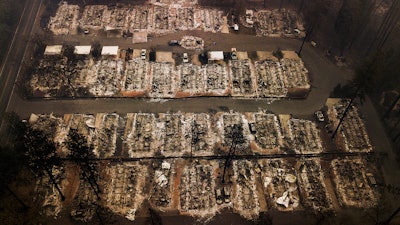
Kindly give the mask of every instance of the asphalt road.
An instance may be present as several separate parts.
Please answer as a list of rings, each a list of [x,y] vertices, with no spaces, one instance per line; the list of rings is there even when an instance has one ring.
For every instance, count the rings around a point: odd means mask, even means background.
[[[20,69],[29,41],[32,30],[34,26],[34,22],[40,8],[41,0],[27,0],[20,20],[16,30],[13,37],[12,42],[6,55],[1,69],[0,76],[0,122],[9,103],[10,97],[12,93],[14,85]]]

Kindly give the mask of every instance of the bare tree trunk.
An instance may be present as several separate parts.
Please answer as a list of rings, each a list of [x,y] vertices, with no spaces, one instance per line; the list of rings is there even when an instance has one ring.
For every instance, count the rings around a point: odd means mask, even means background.
[[[394,217],[400,212],[400,207],[398,207],[388,219],[384,222],[382,223],[385,225],[389,225],[389,224]]]
[[[92,188],[98,200],[100,200],[99,191],[99,189],[95,189],[97,188],[93,185],[91,180],[90,177],[89,178],[84,170],[82,173],[84,177],[90,185]],[[96,184],[97,186],[97,181]]]
[[[304,0],[301,0],[300,7],[299,5],[298,12],[301,12],[302,9],[304,4]]]
[[[6,188],[11,194],[20,204],[24,209],[28,209],[30,207],[28,206],[20,199],[16,193],[9,188],[7,184],[4,184],[4,185]]]
[[[369,8],[367,9],[369,12],[366,16],[365,14],[362,20],[364,21],[365,20],[364,24],[360,24],[360,25],[357,30],[357,31],[350,42],[348,49],[350,50],[355,42],[355,41],[359,39],[361,35],[362,34],[369,23],[370,20],[373,14],[375,14],[376,7],[375,9],[374,4],[375,3],[371,3]]]
[[[226,160],[225,160],[223,173],[222,177],[222,181],[221,181],[224,185],[225,181],[225,176],[226,170],[230,162],[230,160],[232,156],[233,155],[236,148],[236,142],[235,144],[233,140],[232,139],[232,144],[227,156]]]
[[[95,207],[95,212],[97,217],[99,220],[100,225],[104,225],[104,224],[103,220],[98,211],[99,205],[98,204],[94,204],[96,208]]]
[[[337,126],[331,137],[332,138],[334,138],[336,135],[343,121],[347,114],[347,113],[356,97],[357,97],[358,91],[359,93],[360,88],[358,87],[354,95],[351,99],[345,110],[342,115],[338,125]]]
[[[390,27],[394,25],[390,22],[394,20],[392,19],[393,15],[393,12],[396,11],[397,5],[400,2],[398,1],[393,1],[392,5],[391,6],[387,12],[384,19],[381,24],[374,39],[369,46],[367,50],[367,54],[369,54],[375,45],[377,49],[378,48],[379,48],[383,39],[384,39],[385,35],[390,28]]]
[[[303,39],[302,43],[298,52],[297,52],[300,57],[301,55],[301,53],[304,45],[306,41],[309,37],[311,34],[313,30],[313,26],[311,25],[310,25],[306,32],[306,35]]]
[[[383,33],[381,38],[378,43],[377,48],[378,49],[382,48],[386,42],[388,38],[392,32],[397,23],[399,19],[399,9],[400,11],[399,5],[400,7],[399,1],[394,1],[394,4],[396,4],[392,9],[390,17],[387,23],[386,28]]]
[[[58,185],[53,175],[49,169],[50,168],[47,168],[45,169],[47,173],[53,184],[58,192],[60,196],[62,201],[66,200],[65,199],[65,197],[62,193],[61,190]]]

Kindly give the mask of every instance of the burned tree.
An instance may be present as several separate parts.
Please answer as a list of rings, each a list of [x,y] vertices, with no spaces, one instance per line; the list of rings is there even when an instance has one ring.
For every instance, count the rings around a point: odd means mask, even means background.
[[[235,154],[238,145],[244,143],[245,141],[243,134],[243,128],[241,124],[235,124],[232,126],[232,130],[230,135],[231,141],[230,149],[229,150],[228,154],[225,159],[224,166],[224,168],[221,182],[224,184],[225,182],[225,175],[227,167],[229,166],[232,158]]]
[[[57,167],[61,167],[63,164],[61,159],[57,154],[55,145],[52,139],[46,135],[43,131],[29,127],[28,127],[25,134],[24,139],[24,145],[26,150],[26,154],[29,167],[35,174],[41,177],[47,174],[60,196],[63,202],[65,198],[59,186],[53,173],[53,168]]]
[[[374,82],[374,78],[377,74],[379,63],[378,65],[377,59],[378,55],[371,60],[367,61],[355,70],[355,76],[351,82],[350,85],[354,91],[351,97],[350,101],[344,111],[336,128],[331,137],[334,138],[338,131],[349,110],[356,99],[358,98],[362,104],[364,102],[365,98],[372,90]]]
[[[96,195],[97,199],[101,199],[99,195],[101,193],[100,188],[97,182],[97,162],[95,162],[95,157],[93,151],[93,145],[89,145],[85,137],[79,133],[77,129],[70,129],[66,143],[67,147],[70,151],[68,158],[79,166],[80,168],[83,179],[88,182],[91,187]]]

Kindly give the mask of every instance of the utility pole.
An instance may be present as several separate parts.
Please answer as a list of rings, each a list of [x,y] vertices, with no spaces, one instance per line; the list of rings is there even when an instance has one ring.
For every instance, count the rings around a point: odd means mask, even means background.
[[[345,109],[345,110],[342,115],[338,125],[337,126],[335,130],[332,134],[331,138],[333,139],[336,135],[342,123],[346,116],[348,111],[352,105],[353,102],[357,96],[358,93],[360,89],[360,87],[358,87],[355,93],[353,99],[352,97],[349,103]]]
[[[303,39],[302,43],[298,52],[297,52],[300,57],[301,57],[301,53],[304,45],[306,41],[309,37],[311,34],[313,30],[313,25],[310,25],[307,30],[306,33],[305,37]]]
[[[231,145],[227,156],[224,164],[224,168],[221,182],[222,182],[223,185],[225,182],[225,176],[226,170],[230,163],[231,159],[235,152],[237,147],[237,144],[244,143],[243,132],[243,126],[242,128],[241,124],[234,124],[232,128],[231,139]]]
[[[387,220],[382,223],[384,225],[389,225],[389,224],[394,217],[400,212],[400,207],[398,207],[391,215]]]

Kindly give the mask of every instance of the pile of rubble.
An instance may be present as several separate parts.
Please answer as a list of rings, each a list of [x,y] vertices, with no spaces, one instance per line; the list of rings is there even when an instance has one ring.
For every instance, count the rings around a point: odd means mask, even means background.
[[[97,31],[105,28],[105,22],[107,19],[106,17],[108,9],[106,5],[86,5],[82,14],[82,16],[80,20],[79,21],[80,28],[83,30],[92,30]]]
[[[108,7],[107,14],[104,19],[105,30],[118,30],[125,31],[129,26],[131,21],[129,20],[130,10],[128,9],[123,8],[119,7]]]
[[[56,134],[55,142],[60,144],[58,145],[62,147],[62,152],[66,155],[70,152],[63,143],[64,143],[66,139],[70,129],[75,129],[79,131],[77,132],[86,138],[88,144],[94,144],[96,139],[95,137],[96,131],[96,123],[95,125],[96,118],[94,115],[80,114],[66,114],[63,119],[63,123],[61,123],[58,130]]]
[[[51,17],[48,24],[48,28],[55,34],[57,35],[61,35],[76,34],[77,32],[78,24],[79,10],[79,6],[77,5],[68,5],[65,1],[60,4],[58,9],[54,17]]]
[[[79,6],[75,5],[69,5],[65,2],[59,6],[55,17],[52,17],[48,26],[51,31],[55,34],[77,34],[78,27],[87,33],[90,31],[118,31],[121,33],[126,32],[145,31],[152,34],[157,34],[170,33],[176,30],[188,30],[201,29],[205,31],[220,32],[222,27],[225,23],[223,19],[223,12],[215,9],[207,9],[201,8],[192,4],[183,3],[165,4],[153,4],[142,6],[119,5],[117,6],[95,5],[86,5],[83,11],[81,18],[79,20]]]
[[[157,1],[152,1],[150,4],[142,6],[120,5],[115,6],[97,5],[86,5],[80,19],[79,6],[75,5],[68,5],[65,1],[60,5],[54,17],[52,17],[48,25],[49,29],[55,34],[77,34],[78,27],[86,32],[103,30],[107,31],[112,30],[120,31],[120,33],[126,32],[145,31],[151,34],[157,34],[170,33],[177,30],[191,30],[200,29],[206,32],[221,32],[223,27],[227,26],[224,16],[224,12],[220,10],[200,7],[196,2],[189,2],[181,1],[177,2]],[[275,9],[273,10],[261,10],[254,12],[251,10],[247,10],[246,19],[239,17],[243,25],[251,28],[255,25],[256,34],[262,36],[303,37],[305,34],[301,17],[295,11],[284,9]]]
[[[206,32],[221,32],[222,27],[224,23],[223,15],[224,15],[223,11],[218,10],[214,9],[197,9],[195,13],[195,18],[194,18],[196,26],[201,28]]]
[[[162,148],[162,154],[168,156],[172,155],[174,156],[183,154],[187,148],[185,144],[189,144],[185,140],[185,135],[190,131],[189,128],[190,124],[186,122],[185,117],[181,114],[159,114],[159,119],[157,125],[158,129],[162,132],[161,136]]]
[[[233,176],[233,180],[235,184],[235,195],[234,200],[235,198],[234,210],[242,216],[247,219],[251,220],[257,218],[259,214],[260,208],[258,198],[258,194],[256,188],[256,183],[254,171],[254,166],[252,162],[245,160],[239,160],[233,162],[233,170],[234,174]]]
[[[146,157],[153,156],[156,149],[158,149],[158,144],[155,142],[157,137],[156,136],[157,128],[154,114],[138,113],[133,114],[129,113],[127,116],[127,122],[125,130],[124,139],[124,149],[126,149],[130,157]]]
[[[204,87],[205,89],[205,81],[206,81],[204,68],[203,67],[191,64],[186,63],[178,66],[177,69],[178,73],[180,74],[179,79],[180,77],[180,82],[179,89],[177,93],[177,97],[195,96],[199,96],[203,94],[205,92]]]
[[[73,201],[72,208],[70,214],[73,219],[85,222],[89,222],[93,217],[94,216],[97,209],[97,197],[91,186],[88,182],[81,178],[79,181],[79,186],[78,190],[75,195],[76,196]]]
[[[291,211],[305,207],[318,211],[330,210],[332,206],[331,197],[327,191],[319,157],[304,159],[256,159],[252,161],[234,158],[226,173],[227,182],[222,185],[219,181],[225,159],[167,159],[161,160],[161,156],[172,157],[187,156],[190,150],[192,156],[218,156],[227,154],[213,151],[217,147],[223,151],[228,149],[235,143],[237,149],[253,149],[252,144],[258,148],[253,152],[276,154],[283,145],[283,131],[277,116],[265,112],[247,113],[223,112],[213,114],[201,113],[152,113],[131,113],[126,115],[108,114],[85,115],[81,114],[66,114],[63,118],[50,115],[32,115],[29,121],[34,129],[46,130],[61,149],[70,128],[77,129],[95,148],[94,153],[101,158],[109,158],[118,154],[116,141],[124,128],[121,156],[137,162],[112,162],[101,164],[97,179],[101,192],[101,200],[98,200],[92,188],[88,182],[80,178],[79,187],[73,190],[74,197],[71,214],[73,218],[86,222],[92,218],[98,207],[105,207],[117,214],[125,216],[128,220],[134,220],[137,212],[150,206],[144,203],[147,198],[151,207],[160,210],[176,210],[181,214],[204,218],[214,216],[217,211],[225,207],[233,207],[234,211],[247,219],[256,219],[263,208]],[[331,164],[339,200],[343,206],[372,207],[377,201],[377,196],[368,177],[372,169],[360,158],[332,160]],[[290,138],[298,156],[321,152],[320,140],[315,125],[310,121],[289,118],[285,134]],[[62,205],[59,195],[46,177],[39,180],[36,188],[38,199],[43,205],[44,214],[54,216],[59,215]],[[79,172],[75,169],[56,168],[53,172],[63,192],[72,185],[69,181]],[[235,155],[240,156],[241,152],[237,151]],[[145,159],[154,156],[158,158]]]
[[[116,149],[116,145],[117,133],[119,114],[97,114],[96,119],[96,129],[95,136],[96,142],[94,146],[94,152],[97,157],[102,158],[108,158],[114,156]]]
[[[48,176],[47,175],[38,178],[36,184],[35,191],[36,193],[35,200],[41,204],[40,208],[41,214],[48,216],[57,217],[60,213],[62,209],[62,203],[61,198],[58,192]],[[60,168],[53,167],[51,171],[56,181],[59,185],[62,192],[67,182],[65,174],[64,168],[60,167]]]
[[[147,168],[144,166],[137,163],[125,163],[109,166],[106,170],[107,176],[111,178],[109,183],[106,186],[104,192],[106,196],[105,204],[111,211],[124,216],[130,220],[134,220],[135,213],[142,203],[146,196],[142,192],[145,184],[145,180],[147,173]]]
[[[360,115],[357,108],[355,106],[351,106],[347,113],[347,114],[342,123],[337,136],[340,140],[341,145],[343,145],[344,149],[349,152],[369,152],[373,149],[368,135],[367,133],[365,124]],[[340,120],[348,104],[348,100],[344,100],[339,102],[328,108],[328,115],[330,119],[336,127]]]
[[[155,98],[172,98],[174,97],[176,93],[177,79],[176,72],[172,63],[153,63],[150,65],[151,69],[151,86],[150,97]]]
[[[94,148],[94,154],[100,158],[108,158],[114,156],[116,149],[117,130],[119,126],[119,114],[106,114],[100,113],[95,116],[82,114],[68,114],[64,115],[64,118],[58,117],[51,115],[38,115],[32,114],[30,118],[30,123],[33,128],[42,130],[53,139],[57,147],[61,150],[62,154],[66,156],[70,152],[66,148],[64,143],[71,128],[72,129],[77,129],[79,133],[87,139],[88,144],[93,144]]]
[[[247,60],[231,60],[230,63],[230,67],[232,83],[232,96],[247,97],[254,97],[256,94],[256,80],[255,76],[254,67],[250,60],[246,59]]]
[[[338,189],[339,199],[341,204],[347,206],[351,206],[363,208],[366,207],[372,207],[376,205],[377,201],[377,195],[368,182],[367,177],[367,172],[368,168],[360,157],[353,159],[334,159],[331,163],[335,177],[334,181],[335,181],[337,191]]]
[[[125,70],[124,77],[122,81],[122,95],[127,96],[133,97],[136,96],[143,96],[147,90],[147,88],[150,85],[148,80],[149,64],[148,62],[141,59],[134,59],[127,62],[126,62],[125,66]]]
[[[120,89],[120,82],[123,75],[123,60],[100,60],[92,67],[92,73],[88,81],[90,85],[90,89],[89,90],[93,95],[98,96],[114,96],[118,94]]]
[[[249,115],[249,128],[251,133],[254,137],[254,142],[252,142],[251,146],[253,150],[261,153],[265,153],[278,152],[283,144],[283,138],[279,122],[276,115],[272,114],[260,113],[253,113]]]
[[[229,78],[229,74],[226,65],[223,63],[213,63],[211,64],[207,64],[205,68],[206,74],[206,79],[205,94],[208,95],[223,96],[227,94],[229,90],[228,84]]]
[[[263,187],[264,193],[267,197],[268,203],[269,206],[283,211],[290,211],[298,208],[300,204],[300,200],[299,191],[297,186],[297,182],[296,171],[292,168],[288,168],[288,163],[280,159],[275,159],[269,160],[265,159],[258,162],[258,166],[260,171],[261,180],[263,183]],[[257,166],[256,169],[257,172]]]
[[[169,20],[170,26],[176,28],[174,29],[183,30],[193,30],[195,27],[194,20],[195,8],[191,7],[182,7],[174,6],[169,9]]]
[[[288,124],[289,130],[289,137],[291,141],[292,147],[296,153],[301,154],[319,153],[323,151],[322,142],[318,130],[315,123],[311,121],[298,119],[290,119]]]
[[[169,20],[168,22],[169,14],[169,9],[165,7],[155,6],[154,5],[153,12],[153,18],[155,18],[151,21],[152,23],[149,28],[155,30],[157,30],[161,33],[163,33],[167,31],[172,28],[169,25]]]
[[[152,4],[159,5],[172,5],[183,6],[183,7],[187,6],[196,5],[198,4],[198,0],[152,0],[148,1]]]
[[[288,91],[285,85],[283,71],[279,63],[271,60],[266,60],[264,61],[259,61],[255,62],[255,65],[258,82],[257,84],[258,86],[257,90],[260,97],[276,97],[281,98],[286,97]]]
[[[160,62],[149,62],[141,58],[132,58],[134,54],[129,53],[126,57],[126,50],[121,50],[121,58],[104,56],[101,60],[95,60],[89,56],[83,56],[71,61],[64,57],[47,57],[41,60],[33,72],[29,84],[31,95],[41,97],[86,97],[90,96],[101,97],[117,97],[121,96],[130,97],[173,98],[180,98],[198,96],[231,96],[250,98],[254,97],[267,98],[281,98],[295,96],[298,91],[308,91],[310,87],[310,82],[308,78],[308,72],[301,59],[284,58],[280,62],[271,60],[261,61],[255,61],[255,67],[251,60],[231,60],[228,65],[222,60],[214,62],[201,66],[190,63],[183,63],[175,68],[174,62],[164,62],[165,58],[160,58]]]
[[[80,60],[72,63],[67,60],[67,58],[60,58],[48,58],[40,60],[38,65],[36,66],[34,70],[29,84],[31,88],[32,93],[37,96],[51,97],[58,96],[64,97],[79,96],[81,95],[79,90],[82,88],[86,88],[85,80],[86,76],[87,66],[89,62],[85,60]]]
[[[261,10],[257,11],[254,15],[256,23],[256,34],[260,36],[266,36],[281,37],[279,36],[288,37],[300,37],[302,36],[300,32],[303,28],[303,25],[301,19],[298,14],[294,11],[289,10],[285,9],[275,9],[273,10]]]
[[[174,186],[174,174],[176,174],[174,166],[172,162],[163,161],[161,164],[157,162],[153,163],[154,174],[152,184],[151,192],[149,198],[151,203],[159,208],[164,208],[164,209],[172,207],[172,194]]]
[[[247,150],[249,147],[250,136],[247,124],[248,124],[247,120],[241,114],[237,113],[224,113],[219,117],[219,121],[217,123],[217,127],[219,128],[221,137],[222,143],[227,149],[235,148],[240,149],[243,151]]]
[[[216,139],[212,130],[211,123],[212,118],[209,114],[203,113],[196,114],[187,115],[188,121],[190,123],[191,127],[188,133],[190,133],[190,148],[191,154],[196,156],[207,155],[211,155],[214,153],[212,152]]]
[[[240,113],[232,112],[211,114],[203,113],[178,113],[162,113],[158,114],[146,113],[129,113],[125,116],[113,113],[109,114],[100,113],[95,115],[75,114],[66,114],[63,118],[50,115],[32,115],[30,120],[34,129],[42,129],[52,137],[58,147],[65,156],[68,152],[64,144],[71,127],[87,138],[88,143],[94,145],[94,154],[100,158],[109,158],[117,156],[115,152],[120,152],[117,148],[117,139],[122,139],[122,151],[121,155],[131,157],[150,157],[159,153],[163,155],[176,157],[189,154],[193,156],[212,156],[217,144],[227,151],[233,147],[241,150],[235,154],[251,154],[255,153],[268,154],[279,154],[285,144],[292,148],[296,154],[313,154],[322,152],[323,150],[318,130],[312,121],[296,119],[290,119],[287,123],[287,130],[284,134],[277,116],[263,112],[249,113]],[[283,135],[288,136],[285,140]]]
[[[304,199],[305,199],[303,203],[304,205],[317,211],[321,211],[328,210],[332,208],[332,202],[331,198],[326,189],[323,172],[321,168],[320,159],[305,159],[300,161],[298,167],[298,173],[299,185],[301,193]]]
[[[132,32],[136,31],[137,30],[141,31],[145,31],[148,29],[149,25],[148,19],[151,12],[151,9],[146,6],[138,6],[134,8],[131,8],[130,13],[130,19],[131,23],[128,27],[129,31]]]
[[[183,36],[179,43],[181,47],[186,48],[184,49],[195,50],[203,50],[204,46],[204,40],[198,37],[190,36]]]
[[[310,81],[308,75],[308,70],[306,69],[302,60],[295,59],[283,58],[280,62],[280,64],[284,72],[284,75],[286,79],[285,82],[285,86],[289,89],[294,89],[292,88],[301,89],[310,89]]]
[[[29,122],[32,129],[42,131],[46,137],[48,137],[54,139],[59,126],[63,123],[62,119],[58,116],[52,114],[48,115],[40,115],[32,114],[29,119]]]
[[[205,162],[199,162],[184,167],[181,177],[179,191],[180,189],[180,211],[184,213],[193,216],[198,216],[203,217],[213,215],[216,213],[216,201],[214,193],[215,187],[214,170],[214,166]]]

